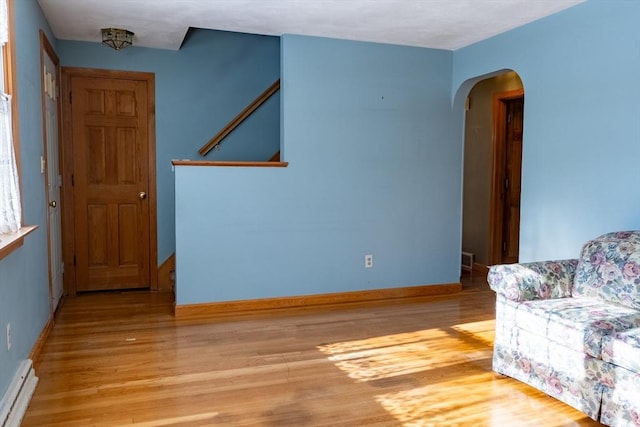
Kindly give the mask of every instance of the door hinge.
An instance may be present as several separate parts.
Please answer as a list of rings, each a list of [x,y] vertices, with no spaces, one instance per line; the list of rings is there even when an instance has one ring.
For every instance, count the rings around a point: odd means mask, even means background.
[[[503,245],[503,252],[506,252],[507,248],[507,244],[506,241],[504,241],[502,247]]]
[[[76,265],[76,257],[74,254],[73,259],[73,264],[75,268]]]
[[[70,90],[69,95],[69,102],[72,103],[72,93]]]
[[[505,178],[504,185],[505,189],[508,189],[509,187],[509,178]]]
[[[74,186],[75,186],[75,183],[74,174],[71,174],[71,185]]]

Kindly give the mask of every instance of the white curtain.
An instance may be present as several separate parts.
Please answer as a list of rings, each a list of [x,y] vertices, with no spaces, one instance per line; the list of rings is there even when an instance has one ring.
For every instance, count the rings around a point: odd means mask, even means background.
[[[0,94],[0,233],[5,233],[17,231],[21,225],[21,210],[17,168],[13,146],[12,138],[11,119],[11,104],[10,97],[4,94]]]
[[[5,233],[17,231],[21,225],[21,210],[17,167],[14,150],[12,132],[11,107],[11,97],[2,90],[0,93],[0,233]],[[4,45],[8,39],[8,32],[7,9],[6,0],[0,0],[0,45]]]
[[[4,45],[8,40],[8,23],[7,4],[7,0],[0,0],[0,44]]]

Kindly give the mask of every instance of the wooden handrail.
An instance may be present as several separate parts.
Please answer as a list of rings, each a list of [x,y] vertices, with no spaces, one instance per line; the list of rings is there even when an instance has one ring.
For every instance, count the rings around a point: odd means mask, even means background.
[[[288,166],[288,162],[274,162],[270,161],[266,162],[248,161],[220,161],[188,160],[172,160],[172,165],[177,166],[192,166],[223,167],[254,167],[277,168],[284,168]]]
[[[233,119],[217,134],[198,150],[200,155],[204,156],[219,144],[227,136],[267,100],[280,89],[280,79],[278,79],[267,89],[261,94],[249,105]]]

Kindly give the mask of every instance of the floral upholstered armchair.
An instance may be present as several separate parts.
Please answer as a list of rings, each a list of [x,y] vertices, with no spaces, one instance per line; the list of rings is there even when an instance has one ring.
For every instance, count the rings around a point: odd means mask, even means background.
[[[493,359],[493,370],[524,382],[572,406],[607,425],[620,426],[640,426],[640,230],[605,234],[585,244],[578,259],[492,266],[488,278],[490,286],[497,293],[496,316],[496,330]]]

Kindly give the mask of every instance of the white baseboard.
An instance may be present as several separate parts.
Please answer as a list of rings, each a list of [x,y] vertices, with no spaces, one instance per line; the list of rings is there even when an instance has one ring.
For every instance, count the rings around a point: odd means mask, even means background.
[[[5,427],[19,427],[36,387],[38,380],[33,369],[32,359],[24,359],[21,363],[8,388],[0,402],[0,426]]]

